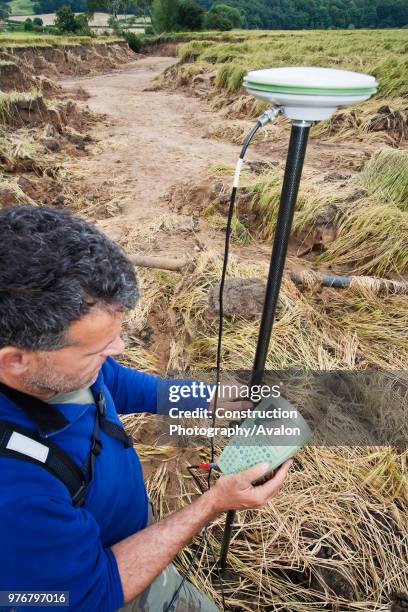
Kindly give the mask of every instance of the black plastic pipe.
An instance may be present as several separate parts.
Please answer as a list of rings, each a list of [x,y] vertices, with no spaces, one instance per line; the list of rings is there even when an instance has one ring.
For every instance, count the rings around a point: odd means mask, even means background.
[[[311,123],[298,121],[292,124],[291,132],[281,195],[270,266],[254,362],[250,383],[251,387],[262,383],[269,344],[275,316],[291,230],[300,181]],[[227,513],[220,558],[221,571],[225,569],[235,516],[235,510]]]

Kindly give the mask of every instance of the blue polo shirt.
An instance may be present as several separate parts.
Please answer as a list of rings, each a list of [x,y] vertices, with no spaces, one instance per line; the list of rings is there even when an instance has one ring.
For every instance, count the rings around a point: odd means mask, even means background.
[[[19,459],[4,457],[0,459],[0,530],[1,552],[0,591],[69,591],[70,609],[80,612],[113,612],[124,605],[123,591],[116,561],[110,547],[115,543],[146,527],[148,502],[139,459],[133,447],[125,449],[121,442],[101,432],[102,451],[96,459],[94,477],[88,489],[84,506],[77,508],[73,507],[70,495],[64,484],[42,467]],[[94,395],[101,391],[105,394],[108,420],[121,424],[118,414],[139,413],[155,413],[157,409],[157,395],[158,377],[127,368],[108,358],[99,372],[98,379],[91,388]],[[68,424],[47,436],[67,452],[78,465],[82,465],[89,453],[96,408],[94,402],[75,404],[65,403],[54,406],[67,418]],[[35,426],[22,410],[0,394],[0,419],[11,421],[33,430]],[[23,606],[15,608],[20,612],[44,608]]]

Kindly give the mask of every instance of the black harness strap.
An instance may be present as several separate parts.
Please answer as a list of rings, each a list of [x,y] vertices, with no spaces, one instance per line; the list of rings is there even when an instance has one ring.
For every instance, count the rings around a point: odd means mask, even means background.
[[[126,433],[123,428],[116,424],[105,419],[101,419],[100,427],[102,431],[111,437],[115,438],[121,442],[122,442],[126,449],[133,446],[134,441],[133,437],[127,434]]]
[[[108,435],[122,442],[126,449],[127,448],[132,447],[134,443],[134,440],[132,436],[127,434],[123,428],[123,427],[106,419],[106,402],[105,398],[102,393],[99,393],[97,401],[98,401],[99,410],[100,418],[100,426],[101,430]]]
[[[101,430],[108,435],[120,441],[126,449],[133,446],[133,438],[127,434],[121,426],[106,420],[106,401],[102,393],[98,394],[94,425],[91,441],[91,449],[82,467],[78,466],[63,449],[47,438],[43,438],[40,434],[44,435],[70,424],[62,413],[46,403],[4,385],[0,383],[0,392],[26,413],[37,426],[39,433],[9,421],[0,420],[0,457],[11,457],[30,462],[43,467],[63,482],[67,487],[70,493],[73,505],[78,508],[84,504],[87,489],[93,478],[95,459],[101,453],[102,443],[99,436]]]
[[[99,431],[101,430],[108,435],[123,443],[124,447],[127,448],[132,447],[134,441],[132,436],[127,435],[123,428],[116,424],[111,422],[106,419],[106,400],[102,393],[99,393],[97,400],[97,413],[95,419],[90,452],[81,469],[87,475],[89,471],[89,482],[91,482],[94,474],[94,466],[95,458],[101,453],[102,443],[99,437]]]
[[[104,395],[99,394],[95,418],[94,426],[91,441],[91,447],[90,452],[81,468],[84,474],[89,474],[89,478],[87,480],[87,485],[88,487],[93,478],[94,472],[94,465],[96,457],[100,454],[103,445],[99,437],[100,428],[103,407],[101,403],[101,398]]]
[[[50,440],[42,438],[41,436],[29,429],[8,421],[0,420],[0,456],[14,458],[30,462],[40,466],[46,469],[52,474],[61,480],[67,487],[73,500],[79,498],[79,493],[83,488],[85,484],[85,475],[73,460],[60,447]],[[29,440],[33,440],[39,445],[34,448],[30,447]],[[17,438],[15,442],[13,437],[14,431],[24,437]],[[39,459],[40,454],[47,457],[44,459]],[[35,456],[27,453],[37,451]],[[26,450],[23,449],[25,444]]]

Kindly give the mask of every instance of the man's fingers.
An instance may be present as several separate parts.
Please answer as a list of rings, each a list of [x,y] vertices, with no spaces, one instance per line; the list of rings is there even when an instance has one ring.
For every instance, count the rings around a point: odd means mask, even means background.
[[[264,484],[258,487],[259,494],[266,499],[275,494],[281,487],[294,460],[290,459],[285,462],[282,465],[278,470],[274,477],[269,480]]]
[[[249,486],[255,481],[262,477],[269,471],[270,471],[270,467],[268,462],[262,462],[244,471],[239,474],[241,482],[245,486]]]
[[[253,486],[253,483],[259,480],[271,471],[270,464],[267,462],[260,463],[240,473],[222,476],[215,484],[214,491],[219,493],[219,506],[221,510],[261,508],[267,504],[269,500],[277,494],[284,481],[292,462],[290,459],[282,465],[275,476],[269,481],[262,485],[257,486]]]

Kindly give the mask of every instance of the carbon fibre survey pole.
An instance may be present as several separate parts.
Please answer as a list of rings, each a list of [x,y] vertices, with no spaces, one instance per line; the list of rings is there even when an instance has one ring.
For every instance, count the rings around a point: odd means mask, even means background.
[[[262,383],[270,339],[276,311],[292,224],[309,133],[312,121],[293,121],[291,131],[281,195],[272,253],[256,350],[250,384],[251,387]],[[235,516],[235,510],[227,513],[220,558],[221,571],[225,569]]]

